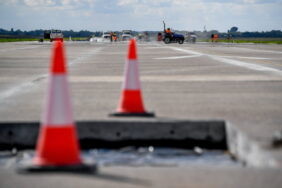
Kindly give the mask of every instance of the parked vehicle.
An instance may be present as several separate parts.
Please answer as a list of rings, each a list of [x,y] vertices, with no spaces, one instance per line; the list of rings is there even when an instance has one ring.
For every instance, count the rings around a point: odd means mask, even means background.
[[[188,32],[190,33],[186,33],[185,40],[187,42],[192,43],[196,43],[197,37],[197,35],[193,32]]]
[[[93,35],[89,40],[91,42],[110,42],[111,40],[111,32],[103,32],[102,36],[97,36]]]
[[[51,30],[50,35],[50,40],[51,42],[54,41],[58,41],[56,40],[63,41],[63,34],[61,30]]]
[[[111,37],[111,32],[104,32],[102,36],[103,40],[106,41],[110,41],[112,36]]]
[[[132,32],[131,30],[123,30],[122,32],[121,39],[122,41],[126,41],[131,39],[132,37],[133,39]]]
[[[53,29],[51,30],[45,30],[44,33],[44,39],[49,39],[50,41],[51,42],[59,40],[59,41],[63,41],[63,34],[61,30],[57,30]]]

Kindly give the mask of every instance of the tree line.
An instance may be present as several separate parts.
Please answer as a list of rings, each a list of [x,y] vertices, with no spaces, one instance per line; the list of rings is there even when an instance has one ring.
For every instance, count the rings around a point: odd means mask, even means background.
[[[239,31],[229,33],[223,32],[219,32],[215,30],[211,31],[208,31],[208,33],[218,33],[220,38],[221,37],[225,37],[227,34],[231,34],[234,38],[238,37],[239,38],[282,38],[282,31],[280,30],[265,31],[259,32],[258,31],[252,32],[237,32]],[[3,38],[13,38],[11,37],[18,38],[24,38],[22,37],[29,38],[40,38],[44,36],[44,31],[46,31],[42,29],[36,30],[26,31],[18,30],[20,29],[14,30],[13,28],[9,30],[1,29],[0,27],[0,37]],[[93,35],[97,36],[101,36],[103,32],[101,31],[94,31],[96,32],[85,30],[78,31],[68,30],[63,30],[64,37],[89,37]],[[195,33],[199,36],[207,36],[207,31],[196,31]],[[149,34],[153,34],[153,35],[161,31],[149,31]],[[139,33],[137,32],[133,32],[134,34]],[[189,32],[187,31],[181,31],[184,32]]]
[[[262,38],[260,37],[265,38],[278,38],[282,37],[282,33],[281,30],[271,30],[273,31],[261,32],[236,32],[231,34],[235,37],[248,38],[246,37],[251,38],[253,37]]]
[[[12,28],[11,30],[7,30],[3,29],[0,28],[0,37],[4,38],[5,37],[10,38],[8,37],[23,38],[21,37],[30,38],[41,38],[44,36],[44,32],[47,30],[40,29],[38,30],[26,31],[18,30],[20,29],[15,30]],[[63,30],[64,37],[70,37],[68,36],[75,37],[88,37],[93,35],[97,33],[98,34],[102,33],[100,32],[93,32],[85,30],[78,31],[68,30]]]

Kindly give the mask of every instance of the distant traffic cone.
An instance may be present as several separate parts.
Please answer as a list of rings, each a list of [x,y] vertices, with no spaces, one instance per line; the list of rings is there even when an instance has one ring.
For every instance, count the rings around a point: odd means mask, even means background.
[[[63,43],[59,41],[56,41],[54,47],[53,55],[51,63],[47,95],[47,102],[44,110],[36,149],[36,153],[31,166],[29,166],[27,170],[31,171],[38,170],[85,170],[89,170],[90,168],[82,163],[80,156],[80,150],[75,125],[73,119],[72,109],[69,95],[67,79],[67,73],[64,55]]]
[[[128,55],[128,59],[125,64],[125,71],[124,80],[122,88],[123,89],[120,100],[120,103],[116,113],[110,114],[112,116],[136,116],[153,117],[155,113],[149,113],[145,111],[142,99],[141,87],[139,78],[138,63],[137,58],[136,43],[135,39],[133,39],[129,42]]]

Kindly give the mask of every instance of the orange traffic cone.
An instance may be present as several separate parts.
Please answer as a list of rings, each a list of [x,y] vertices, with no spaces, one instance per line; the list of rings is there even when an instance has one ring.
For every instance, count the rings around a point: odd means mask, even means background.
[[[45,107],[44,115],[43,119],[41,123],[41,128],[39,137],[37,145],[36,156],[34,160],[35,164],[42,165],[66,165],[79,164],[81,161],[80,157],[78,141],[77,140],[76,129],[74,125],[72,112],[68,88],[66,70],[63,48],[63,44],[60,42],[56,42],[54,50],[53,58],[50,72],[51,72],[49,79],[49,85],[47,97],[47,103]]]
[[[116,116],[136,116],[153,117],[155,113],[149,113],[145,111],[142,99],[141,87],[139,77],[138,65],[136,47],[136,43],[135,39],[133,39],[129,42],[128,55],[128,60],[126,61],[125,68],[125,73],[123,85],[123,89],[122,94],[120,99],[120,103],[116,113],[111,114],[109,115]]]
[[[36,153],[32,163],[33,164],[24,169],[29,171],[61,170],[90,170],[89,166],[82,164],[80,156],[80,150],[75,125],[73,120],[72,109],[69,95],[67,79],[67,73],[64,55],[63,43],[59,41],[56,41],[54,47],[49,78],[46,106],[45,107],[36,149]]]

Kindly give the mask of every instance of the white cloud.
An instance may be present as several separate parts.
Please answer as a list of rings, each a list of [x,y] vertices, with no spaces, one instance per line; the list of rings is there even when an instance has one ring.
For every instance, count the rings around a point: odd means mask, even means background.
[[[33,7],[44,6],[51,6],[56,4],[54,0],[24,0],[23,3],[24,1],[25,5]]]
[[[132,5],[139,3],[138,0],[119,0],[117,4],[117,5],[121,6],[125,6]]]
[[[50,24],[60,22],[61,27],[83,29],[87,27],[94,30],[106,28],[111,29],[127,27],[139,30],[157,30],[162,28],[162,21],[164,18],[169,26],[176,29],[201,30],[205,24],[208,29],[217,29],[224,31],[234,25],[246,30],[253,30],[257,29],[262,30],[282,28],[281,20],[282,14],[282,0],[182,0],[0,0],[0,25],[6,24],[8,28],[12,25],[22,25],[28,21],[32,24],[34,28],[39,28],[42,22],[36,20],[44,20]]]
[[[79,6],[77,7],[93,5],[97,0],[0,0],[0,3],[8,5],[24,6],[33,7],[46,7],[50,6],[57,7],[68,6],[66,7],[73,6]]]

